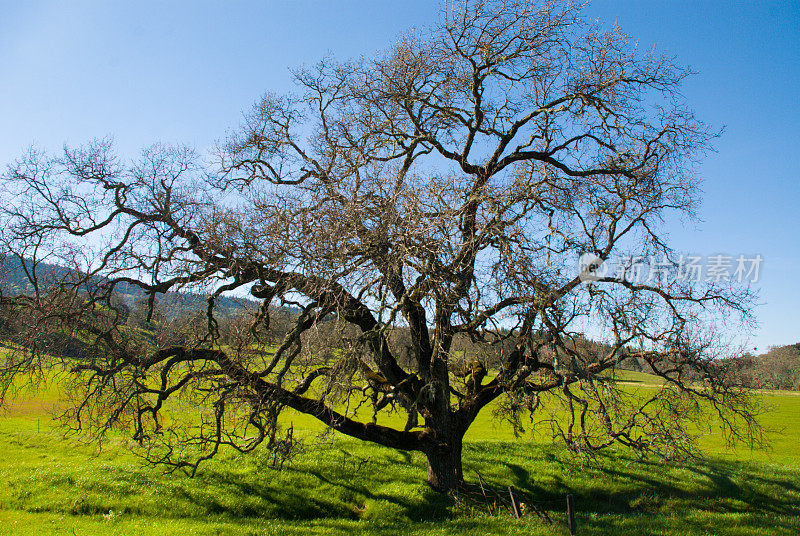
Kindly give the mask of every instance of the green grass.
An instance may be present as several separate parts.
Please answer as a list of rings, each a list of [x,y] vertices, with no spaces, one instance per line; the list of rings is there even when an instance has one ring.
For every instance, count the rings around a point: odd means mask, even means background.
[[[663,385],[664,380],[658,376],[642,372],[626,370],[616,370],[613,375],[619,382],[647,385]]]
[[[241,456],[228,453],[206,465],[194,479],[143,465],[121,438],[106,442],[101,449],[77,436],[64,437],[46,413],[57,395],[52,387],[36,398],[22,401],[0,420],[0,534],[240,535],[281,534],[564,534],[564,496],[570,492],[577,500],[579,534],[748,535],[800,533],[800,396],[786,393],[761,394],[770,411],[764,414],[764,425],[781,430],[770,433],[770,450],[728,450],[718,436],[704,437],[708,459],[682,464],[667,464],[651,459],[640,460],[625,450],[608,450],[589,463],[574,459],[564,448],[514,437],[511,427],[494,421],[488,411],[472,425],[464,451],[465,477],[474,482],[479,474],[492,485],[503,490],[510,484],[524,491],[557,522],[555,526],[542,525],[534,515],[516,521],[507,514],[489,516],[485,510],[453,506],[450,500],[431,491],[424,483],[425,461],[420,454],[399,452],[339,437],[321,441],[314,434],[321,428],[306,415],[286,415],[296,428],[308,430],[301,453],[282,472],[270,469],[266,451]],[[653,383],[646,377],[626,378],[645,389]]]

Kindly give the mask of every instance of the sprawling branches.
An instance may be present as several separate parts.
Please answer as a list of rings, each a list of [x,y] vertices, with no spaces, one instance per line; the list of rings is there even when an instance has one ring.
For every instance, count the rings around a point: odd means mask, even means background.
[[[513,412],[557,407],[552,430],[574,447],[600,448],[613,442],[669,453],[685,450],[690,429],[681,423],[713,406],[729,432],[754,424],[746,397],[715,374],[716,342],[705,327],[726,310],[748,317],[748,294],[716,284],[692,286],[668,277],[642,284],[623,275],[583,282],[575,266],[579,254],[673,257],[661,229],[664,217],[693,215],[699,193],[692,165],[713,136],[682,102],[677,88],[687,72],[665,57],[640,53],[619,30],[586,25],[570,2],[482,1],[459,4],[428,31],[409,33],[377,57],[343,64],[330,59],[296,73],[297,94],[285,97],[267,94],[215,153],[216,165],[201,167],[192,151],[156,146],[131,165],[120,163],[104,140],[53,159],[33,151],[9,169],[5,187],[14,201],[4,215],[8,242],[17,256],[71,267],[72,280],[42,281],[32,269],[30,294],[20,297],[39,333],[56,331],[86,342],[93,351],[63,359],[85,386],[73,416],[103,418],[102,426],[130,423],[138,440],[152,444],[154,460],[194,467],[224,444],[247,451],[266,439],[274,443],[280,411],[285,407],[309,414],[345,434],[402,449],[460,453],[461,436],[482,409],[506,394],[500,406]],[[144,295],[144,323],[150,323],[160,295],[176,291],[203,293],[207,300],[179,345],[148,339],[121,311],[120,294]],[[652,392],[633,394],[615,384],[613,370],[635,358],[665,382]],[[366,422],[356,411],[363,392],[372,392],[373,413],[399,409],[409,414],[405,431]],[[235,318],[220,311],[219,302],[235,293],[248,293],[257,304]],[[187,407],[196,410],[185,422],[161,414]],[[443,488],[461,469],[445,478],[434,463],[432,481]],[[293,324],[278,333],[272,327],[276,313]],[[26,367],[14,358],[6,365],[8,374]],[[187,447],[196,450],[194,462],[181,461]],[[71,306],[54,309],[54,300],[66,297]],[[601,343],[586,343],[586,331]]]

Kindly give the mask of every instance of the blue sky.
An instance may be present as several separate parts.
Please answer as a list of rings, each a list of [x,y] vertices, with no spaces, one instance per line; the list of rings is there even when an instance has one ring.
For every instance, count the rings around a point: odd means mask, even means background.
[[[65,143],[78,144],[94,137],[113,135],[120,153],[131,156],[155,141],[188,143],[201,151],[238,124],[242,112],[266,90],[281,92],[291,90],[289,68],[314,62],[327,53],[343,59],[384,49],[394,37],[411,26],[422,26],[436,18],[437,4],[426,1],[168,2],[0,1],[0,165],[6,164],[32,143],[55,150]],[[684,85],[685,97],[705,122],[726,130],[702,165],[704,201],[699,222],[669,229],[675,248],[699,254],[761,254],[764,259],[759,284],[762,305],[756,311],[761,326],[750,344],[762,352],[768,345],[800,342],[800,207],[800,133],[800,2],[658,1],[594,1],[586,10],[591,17],[618,24],[645,48],[656,47],[699,72]]]

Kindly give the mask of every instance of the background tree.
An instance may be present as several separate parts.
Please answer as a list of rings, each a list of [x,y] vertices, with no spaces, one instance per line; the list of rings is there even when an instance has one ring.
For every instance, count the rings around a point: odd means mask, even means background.
[[[597,277],[576,267],[578,256],[587,252],[602,260],[627,254],[676,260],[663,232],[665,219],[693,216],[699,192],[693,166],[713,135],[684,104],[677,89],[688,73],[667,57],[638,52],[625,34],[583,22],[578,5],[567,2],[479,1],[454,5],[430,30],[410,32],[376,57],[341,63],[329,58],[295,73],[296,95],[265,95],[205,165],[188,149],[155,146],[130,165],[120,162],[103,140],[53,158],[33,151],[9,169],[6,195],[15,200],[5,214],[6,240],[18,255],[73,266],[78,276],[21,298],[32,324],[91,341],[98,351],[71,358],[45,355],[34,348],[8,356],[3,374],[7,386],[15,375],[62,359],[81,388],[71,416],[81,425],[130,427],[152,460],[192,470],[226,445],[247,452],[265,441],[274,446],[280,410],[288,408],[311,415],[343,434],[398,449],[422,451],[428,458],[428,483],[445,492],[462,482],[462,437],[481,410],[496,401],[516,423],[524,411],[550,411],[552,431],[576,451],[599,449],[615,442],[671,457],[691,449],[693,425],[705,423],[711,410],[730,438],[753,438],[753,409],[746,394],[712,366],[722,350],[713,322],[732,312],[747,324],[750,295],[721,281],[693,284],[674,277],[674,267],[644,283],[627,272]],[[123,320],[111,298],[122,284],[143,289],[153,311],[156,294],[183,289],[208,294],[202,327],[180,346],[141,341]],[[664,388],[635,393],[618,388],[611,373],[623,360],[634,358],[665,381]],[[261,306],[222,330],[216,308],[221,295],[247,291]],[[363,389],[376,412],[400,408],[409,415],[404,430],[378,424],[355,409]],[[278,341],[269,327],[276,304],[297,308],[292,327]],[[466,356],[458,340],[497,349],[491,362],[479,352]],[[588,344],[582,336],[590,329],[604,344]]]

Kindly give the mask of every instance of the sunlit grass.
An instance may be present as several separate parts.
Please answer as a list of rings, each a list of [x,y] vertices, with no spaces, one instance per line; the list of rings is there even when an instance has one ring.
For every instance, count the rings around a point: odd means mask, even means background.
[[[423,455],[398,452],[335,435],[323,440],[318,437],[325,427],[311,417],[293,412],[283,414],[283,426],[291,425],[304,440],[298,455],[279,472],[270,468],[270,455],[264,450],[247,455],[225,454],[206,465],[194,479],[144,464],[124,437],[116,435],[99,446],[82,436],[68,435],[51,419],[61,391],[57,381],[47,381],[36,395],[18,397],[0,420],[0,534],[135,534],[148,535],[209,534],[251,535],[260,534],[564,534],[564,496],[570,492],[577,499],[580,534],[610,534],[747,535],[800,533],[800,397],[794,393],[766,392],[759,394],[767,409],[761,421],[769,429],[767,449],[729,448],[716,433],[700,439],[708,458],[688,463],[666,464],[653,459],[641,460],[626,450],[610,450],[589,461],[574,458],[565,448],[549,444],[547,431],[526,422],[527,434],[517,438],[510,424],[493,416],[490,407],[477,419],[467,435],[464,453],[465,478],[476,482],[478,474],[498,490],[513,484],[557,520],[555,526],[542,525],[534,515],[515,521],[508,513],[492,517],[483,509],[464,510],[426,487]],[[659,388],[653,376],[627,372],[619,379],[627,390]],[[379,422],[403,428],[403,414],[380,415]],[[372,419],[366,404],[357,416],[364,421]]]
[[[64,436],[46,412],[55,401],[50,390],[41,397],[18,401],[0,422],[0,483],[0,534],[190,534],[417,534],[564,534],[563,526],[544,526],[534,517],[513,521],[508,514],[491,517],[484,510],[462,511],[424,485],[425,461],[419,453],[403,453],[339,437],[322,441],[316,436],[322,428],[310,417],[287,413],[285,418],[306,435],[300,454],[280,472],[269,468],[269,454],[225,455],[205,466],[194,480],[145,465],[128,450],[124,438],[109,440],[100,448],[78,436]],[[784,435],[772,434],[772,450],[755,452],[728,449],[715,437],[704,438],[710,458],[687,464],[665,464],[655,460],[640,460],[628,452],[611,450],[589,463],[574,458],[565,448],[514,437],[512,427],[496,420],[487,412],[472,426],[464,452],[466,479],[474,481],[478,476],[500,489],[512,484],[525,492],[559,523],[564,521],[564,496],[571,492],[578,500],[580,534],[791,534],[800,532],[800,468],[798,462],[800,396],[763,395],[772,408],[764,420],[784,426]],[[389,416],[401,423],[401,415]]]
[[[66,438],[47,421],[37,429],[28,417],[5,418],[0,427],[0,440],[5,454],[0,462],[0,518],[9,534],[68,533],[75,527],[77,534],[262,534],[295,533],[346,534],[357,530],[376,534],[403,533],[514,534],[560,534],[562,529],[544,526],[533,518],[521,521],[487,516],[484,511],[455,512],[448,500],[431,491],[424,483],[424,460],[420,454],[398,452],[341,438],[322,442],[309,440],[296,459],[281,472],[269,468],[268,454],[226,455],[208,465],[195,479],[165,474],[162,469],[144,466],[140,460],[126,451],[121,439],[104,445],[102,450],[75,437]],[[521,441],[468,441],[464,453],[466,478],[475,480],[478,474],[497,488],[513,485],[530,496],[558,522],[563,521],[564,497],[568,492],[577,497],[581,534],[605,534],[610,530],[624,534],[765,534],[768,527],[778,535],[800,530],[800,491],[798,466],[713,459],[689,464],[666,464],[653,460],[640,460],[622,451],[608,451],[589,464],[576,459],[561,447]]]

